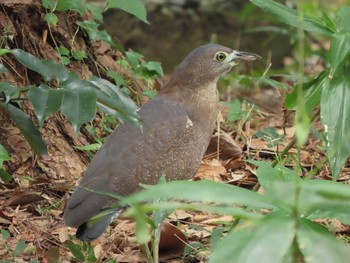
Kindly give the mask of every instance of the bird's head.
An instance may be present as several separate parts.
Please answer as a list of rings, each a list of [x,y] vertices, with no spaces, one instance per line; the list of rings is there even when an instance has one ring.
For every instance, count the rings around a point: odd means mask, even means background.
[[[194,87],[215,82],[215,84],[219,77],[230,71],[232,67],[243,61],[252,61],[261,58],[260,56],[252,53],[233,50],[232,49],[221,45],[213,44],[207,44],[194,49],[181,63],[173,74],[173,78],[176,78],[184,82],[184,79]]]

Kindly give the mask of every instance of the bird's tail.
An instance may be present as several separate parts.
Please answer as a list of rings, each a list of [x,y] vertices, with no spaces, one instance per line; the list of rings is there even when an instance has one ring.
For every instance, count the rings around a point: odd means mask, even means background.
[[[88,221],[78,227],[76,234],[77,238],[83,241],[89,242],[94,240],[98,238],[107,228],[114,219],[115,218],[119,216],[124,210],[125,209],[113,210],[107,209],[109,210],[104,210],[102,211],[97,215],[92,218]]]

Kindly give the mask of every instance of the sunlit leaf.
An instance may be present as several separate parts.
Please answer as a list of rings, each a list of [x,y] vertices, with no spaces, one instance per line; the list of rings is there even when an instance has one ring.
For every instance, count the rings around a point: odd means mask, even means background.
[[[304,30],[327,35],[331,35],[332,29],[327,27],[327,26],[323,21],[313,17],[307,15],[303,15],[299,13],[295,10],[288,7],[275,1],[269,0],[251,0],[249,1],[260,8],[265,12],[281,22],[289,25],[293,27],[299,28]]]
[[[0,103],[0,106],[6,109],[10,114],[11,118],[24,136],[34,151],[38,156],[42,156],[43,154],[47,154],[47,148],[43,140],[39,131],[32,121],[31,117],[26,114],[21,110],[17,108],[11,104]]]
[[[63,89],[51,89],[47,84],[43,84],[37,87],[30,88],[27,94],[29,100],[30,100],[34,107],[36,115],[39,121],[39,126],[42,127],[44,121],[47,116],[54,113],[58,111],[62,103],[63,93]]]
[[[107,9],[112,8],[118,8],[137,17],[137,18],[146,23],[150,23],[147,20],[147,15],[145,7],[145,4],[140,0],[130,0],[126,1],[122,0],[108,0],[107,3]]]

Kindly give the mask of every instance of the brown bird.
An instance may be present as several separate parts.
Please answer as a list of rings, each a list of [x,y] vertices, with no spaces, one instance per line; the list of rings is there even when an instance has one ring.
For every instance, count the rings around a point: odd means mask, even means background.
[[[90,241],[99,237],[105,230],[115,216],[119,214],[122,208],[118,210],[110,211],[110,206],[117,201],[109,196],[86,190],[87,189],[100,192],[108,192],[123,196],[129,195],[141,189],[140,184],[157,184],[163,173],[168,180],[184,180],[191,179],[195,174],[208,145],[214,128],[218,112],[219,95],[216,87],[219,77],[230,71],[232,67],[242,60],[254,60],[261,57],[252,53],[236,51],[224,46],[213,44],[207,44],[193,50],[181,63],[172,75],[170,80],[161,90],[155,98],[141,107],[139,112],[142,122],[142,129],[130,123],[121,124],[112,134],[94,157],[80,184],[68,201],[64,215],[64,220],[68,226],[78,227],[77,236],[81,240]]]

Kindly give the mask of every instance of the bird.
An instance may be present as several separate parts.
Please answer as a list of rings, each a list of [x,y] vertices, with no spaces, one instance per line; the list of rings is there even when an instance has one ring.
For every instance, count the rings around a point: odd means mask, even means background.
[[[67,226],[77,227],[76,237],[84,241],[90,242],[102,235],[114,218],[120,214],[125,208],[111,208],[112,204],[116,202],[115,198],[100,192],[111,193],[120,196],[127,196],[141,190],[143,184],[157,184],[163,174],[167,180],[189,180],[194,176],[200,165],[213,133],[219,109],[219,97],[217,87],[218,79],[230,71],[232,67],[243,61],[253,61],[261,57],[252,53],[234,50],[228,47],[216,44],[207,44],[196,48],[188,54],[175,70],[169,80],[153,99],[141,106],[138,112],[141,120],[141,128],[131,123],[120,124],[101,147],[92,160],[79,185],[67,201],[63,217]]]

